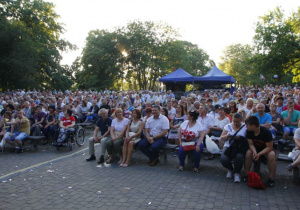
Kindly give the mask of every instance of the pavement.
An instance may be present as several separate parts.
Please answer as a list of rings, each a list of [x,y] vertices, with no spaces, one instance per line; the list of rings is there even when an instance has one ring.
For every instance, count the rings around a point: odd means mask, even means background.
[[[87,148],[89,143],[86,141],[82,147],[74,147],[73,152],[63,147],[59,151],[48,145],[39,147],[38,151],[33,151],[30,144],[25,145],[25,151],[22,155],[9,152],[0,154],[1,165],[0,170],[0,209],[124,209],[273,209],[300,209],[299,187],[291,182],[292,174],[286,171],[285,166],[289,163],[282,161],[277,161],[278,166],[275,187],[264,190],[257,190],[249,187],[243,183],[236,184],[231,180],[225,178],[226,171],[219,162],[219,157],[209,161],[201,160],[199,173],[194,173],[191,166],[186,167],[182,172],[177,172],[178,159],[168,153],[168,165],[159,165],[152,167],[146,165],[147,158],[139,151],[133,153],[132,166],[125,168],[121,168],[115,163],[98,165],[96,161],[87,162],[85,159],[89,157]],[[266,166],[262,165],[261,170],[263,179],[267,176]],[[97,158],[100,147],[96,146]],[[87,136],[86,140],[92,135],[91,131]]]

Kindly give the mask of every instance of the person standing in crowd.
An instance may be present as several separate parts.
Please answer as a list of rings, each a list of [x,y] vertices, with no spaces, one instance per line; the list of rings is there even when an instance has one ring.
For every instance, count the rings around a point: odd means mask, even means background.
[[[160,113],[160,107],[156,105],[152,107],[152,112],[153,116],[150,117],[147,121],[145,126],[146,132],[146,138],[143,139],[139,142],[138,147],[149,159],[149,165],[151,166],[155,166],[159,161],[159,152],[162,147],[166,144],[167,140],[167,134],[170,127],[169,125],[169,121],[166,117],[161,114]]]

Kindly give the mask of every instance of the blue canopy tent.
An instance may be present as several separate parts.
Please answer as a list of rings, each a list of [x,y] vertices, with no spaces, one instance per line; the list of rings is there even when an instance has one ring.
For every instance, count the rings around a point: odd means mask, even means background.
[[[230,84],[232,90],[232,83],[233,85],[236,81],[235,78],[229,75],[228,75],[218,68],[216,67],[218,66],[214,66],[208,73],[203,76],[197,77],[195,77],[195,82],[204,84],[202,85],[204,86],[217,85],[226,84]]]
[[[175,71],[163,77],[159,78],[159,82],[176,82],[183,82],[190,83],[194,82],[194,76],[188,73],[184,70],[180,68]]]
[[[175,71],[163,77],[159,78],[159,82],[163,82],[167,87],[167,89],[175,89],[175,90],[179,89],[185,91],[185,85],[188,84],[194,84],[194,76],[191,75],[181,68],[180,68]]]

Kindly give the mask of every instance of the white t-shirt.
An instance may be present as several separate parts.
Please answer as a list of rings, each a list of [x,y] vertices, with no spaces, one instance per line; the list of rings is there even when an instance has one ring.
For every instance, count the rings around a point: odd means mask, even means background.
[[[220,121],[217,117],[216,119],[215,117],[214,126],[218,127],[222,129],[224,129],[225,126],[230,123],[230,121],[228,117],[225,117],[224,119]]]
[[[172,106],[170,111],[167,107],[168,111],[168,117],[170,117],[170,118],[175,115],[176,115],[176,109],[173,107]]]
[[[198,139],[199,135],[199,132],[203,131],[204,129],[202,125],[197,121],[196,122],[191,128],[189,125],[189,120],[185,120],[181,125],[181,131],[182,137],[186,139],[188,141],[194,141],[194,142]]]
[[[125,118],[122,118],[124,119],[120,122],[118,122],[118,119],[113,119],[112,122],[111,126],[115,128],[114,129],[117,131],[120,131],[120,133],[127,124],[128,126],[129,119]]]
[[[205,132],[206,131],[209,129],[209,126],[214,126],[214,118],[210,115],[206,115],[206,116],[202,118],[200,115],[197,120],[203,127]]]
[[[231,123],[229,124],[228,124],[224,127],[224,131],[225,129],[228,133],[229,134],[233,136],[236,132],[237,131],[234,131],[232,126],[234,125]],[[245,125],[237,134],[236,136],[239,136],[246,137],[246,133],[247,129]],[[230,146],[229,144],[229,140],[228,138],[225,142],[224,147],[228,147]],[[244,124],[243,122],[242,127]]]

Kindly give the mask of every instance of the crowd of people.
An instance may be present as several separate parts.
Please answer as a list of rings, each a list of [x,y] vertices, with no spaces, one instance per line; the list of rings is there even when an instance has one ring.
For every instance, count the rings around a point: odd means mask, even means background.
[[[269,170],[269,175],[266,185],[273,186],[275,181],[276,163],[273,147],[273,141],[278,135],[287,140],[293,134],[296,146],[293,152],[293,163],[286,167],[290,171],[300,163],[300,130],[299,126],[300,112],[300,90],[296,84],[294,88],[287,84],[278,86],[266,85],[262,88],[258,87],[239,87],[232,94],[221,90],[213,91],[196,91],[177,97],[172,91],[156,92],[146,90],[140,91],[117,91],[111,90],[97,91],[87,90],[65,91],[56,91],[22,90],[1,92],[0,99],[1,121],[0,125],[1,151],[5,145],[14,147],[18,153],[24,152],[22,141],[30,135],[41,135],[46,136],[43,144],[47,144],[50,139],[52,143],[60,144],[64,141],[67,131],[73,129],[76,122],[90,122],[96,125],[93,135],[89,140],[89,150],[90,156],[87,161],[96,160],[94,144],[101,143],[101,149],[98,163],[111,163],[117,160],[120,167],[128,167],[131,163],[132,153],[136,147],[149,158],[149,166],[155,166],[159,161],[159,150],[169,142],[179,146],[178,154],[179,164],[178,171],[184,170],[186,154],[191,154],[195,157],[193,171],[198,172],[203,148],[207,147],[206,143],[210,140],[223,152],[220,159],[222,165],[227,169],[227,178],[234,178],[234,182],[242,182],[240,173],[243,167],[246,173],[242,180],[247,181],[247,174],[250,170],[253,162],[261,161],[266,162]],[[210,154],[207,159],[213,159],[215,154]],[[59,136],[54,135],[59,129]],[[107,151],[108,156],[104,157]]]

